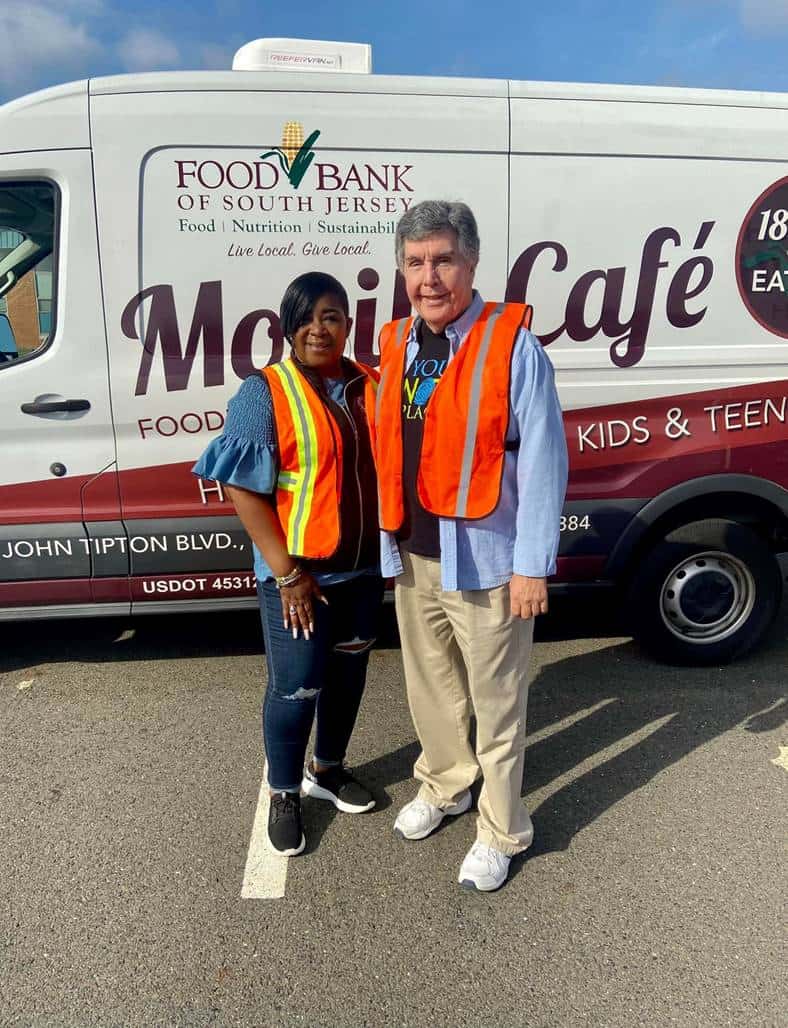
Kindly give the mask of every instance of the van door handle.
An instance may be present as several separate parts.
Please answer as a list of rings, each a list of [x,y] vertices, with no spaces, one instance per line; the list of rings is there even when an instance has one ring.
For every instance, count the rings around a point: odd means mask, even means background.
[[[21,405],[21,412],[28,414],[38,414],[60,412],[76,412],[89,410],[91,406],[90,402],[86,399],[67,399],[69,400],[25,403]]]

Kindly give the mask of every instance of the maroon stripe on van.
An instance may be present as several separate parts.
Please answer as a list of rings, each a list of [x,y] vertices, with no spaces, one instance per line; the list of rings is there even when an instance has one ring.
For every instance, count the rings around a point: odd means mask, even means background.
[[[220,485],[205,481],[201,489],[200,480],[190,472],[195,461],[120,471],[119,476],[123,519],[159,519],[219,515],[225,516],[234,514],[233,506],[223,497]]]
[[[632,497],[648,498],[681,481],[708,474],[737,473],[758,476],[788,488],[788,379],[565,411],[564,418],[570,461],[569,499]],[[150,466],[95,476],[85,476],[0,486],[0,525],[68,522],[80,518],[80,496],[85,505],[84,519],[91,521],[227,516],[234,512],[217,484],[199,480],[191,473],[192,461]],[[115,482],[120,486],[120,512]]]
[[[610,500],[631,497],[651,498],[682,482],[711,475],[737,474],[757,477],[775,483],[788,490],[788,439],[767,444],[728,448],[679,456],[666,456],[660,459],[628,462],[610,453],[609,463],[589,469],[572,469],[567,494],[567,500],[576,501]]]
[[[607,559],[607,555],[592,555],[588,556],[559,556],[557,560],[557,571],[551,581],[562,582],[571,582],[590,581],[603,578],[603,572]]]
[[[133,576],[130,580],[131,597],[135,603],[146,602],[179,601],[210,598],[214,600],[232,597],[257,595],[254,573],[249,570],[241,572],[218,573],[214,571],[188,574],[175,574],[151,576]]]
[[[40,481],[16,483],[0,486],[0,525],[68,522],[78,520],[81,515],[80,493],[82,489],[93,476],[74,476],[76,477],[56,478]]]
[[[109,470],[99,474],[84,475],[0,485],[0,525],[51,523],[63,523],[82,519],[94,521],[115,520],[119,515],[119,501],[117,477],[113,470]],[[186,469],[192,465],[182,465]]]
[[[788,484],[788,380],[724,388],[568,411],[563,414],[572,473],[576,481],[578,475],[613,466],[653,463],[681,458],[695,458],[710,454],[730,462],[737,451],[749,450],[745,463],[754,467],[750,472]],[[768,447],[774,447],[768,462],[758,455]],[[787,454],[775,467],[773,462],[781,447]]]
[[[91,590],[94,603],[105,603],[130,602],[130,586],[128,577],[117,577],[115,578],[95,578],[91,580]]]
[[[60,579],[11,582],[0,582],[0,607],[16,607],[70,604],[89,604],[94,602],[90,580],[86,579]]]

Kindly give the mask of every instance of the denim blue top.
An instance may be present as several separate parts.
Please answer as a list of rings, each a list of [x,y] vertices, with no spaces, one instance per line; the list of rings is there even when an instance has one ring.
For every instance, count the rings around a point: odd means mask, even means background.
[[[193,473],[199,477],[270,496],[275,494],[279,463],[275,432],[273,402],[268,384],[262,375],[253,375],[243,381],[235,394],[229,401],[223,433],[210,443],[192,469]],[[318,573],[314,576],[321,585],[328,585],[344,581],[365,573],[379,573],[378,567],[345,572]],[[330,397],[336,402],[345,406],[344,381],[340,379],[324,379]],[[261,581],[274,576],[257,547],[253,546],[255,575]]]
[[[511,368],[507,441],[520,440],[518,450],[505,452],[500,499],[496,509],[487,517],[476,520],[440,518],[441,576],[443,590],[492,589],[509,581],[513,573],[541,578],[555,572],[560,532],[560,518],[567,484],[568,460],[561,410],[555,387],[552,365],[537,338],[529,331],[521,330],[513,348]],[[449,361],[457,352],[484,308],[482,298],[475,291],[471,306],[445,330],[450,342]],[[381,531],[381,569],[384,576],[391,577],[402,573],[402,563],[394,534]],[[418,319],[414,321],[407,341],[406,368],[418,354]]]

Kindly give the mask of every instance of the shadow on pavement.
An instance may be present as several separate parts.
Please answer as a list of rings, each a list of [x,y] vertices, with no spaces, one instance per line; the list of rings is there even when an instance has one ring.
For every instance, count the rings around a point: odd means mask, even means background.
[[[66,661],[92,663],[263,654],[263,642],[258,611],[251,609],[232,612],[213,612],[131,617],[61,619],[0,623],[0,673]],[[563,599],[555,602],[556,613],[538,623],[537,639],[576,638],[576,625],[582,624],[582,637],[621,633],[611,608],[596,604],[578,621],[570,601]],[[400,647],[393,604],[387,602],[384,606],[380,636],[376,648],[389,649]]]
[[[751,732],[773,731],[788,720],[784,668],[788,665],[787,604],[774,630],[758,651],[726,667],[680,668],[653,664],[630,641],[559,660],[542,668],[532,684],[529,701],[528,736],[538,736],[527,750],[523,795],[559,786],[531,810],[536,838],[528,856],[566,850],[575,835],[629,794],[647,785],[661,772],[716,737],[740,726]],[[520,859],[513,873],[523,865]]]
[[[538,625],[537,642],[567,641],[567,650],[583,650],[542,666],[531,685],[528,730],[531,740],[527,754],[524,791],[530,794],[553,785],[558,786],[531,811],[537,831],[531,853],[542,854],[566,849],[575,835],[630,793],[648,784],[655,776],[713,738],[741,725],[751,732],[771,731],[786,721],[785,670],[788,665],[788,603],[768,639],[755,653],[727,667],[679,668],[653,664],[632,642],[615,639],[593,648],[574,640],[609,639],[620,631],[611,608],[562,600],[553,604],[553,613]],[[227,614],[201,614],[121,619],[93,619],[2,625],[1,673],[48,663],[129,661],[254,654],[262,654],[262,639],[256,611]],[[382,808],[391,804],[386,787],[410,778],[418,749],[415,740],[356,769],[373,786]],[[335,812],[327,804],[315,804],[310,849],[318,845]],[[378,645],[384,648],[397,642],[391,607],[386,616],[392,615]]]
[[[117,661],[157,660],[262,654],[264,650],[259,614],[256,609],[231,612],[216,612],[113,618],[54,619],[49,621],[9,622],[0,624],[0,673],[66,661],[90,663],[107,663]],[[399,643],[392,604],[386,604],[380,637],[376,648],[397,648]]]
[[[263,653],[262,634],[257,610],[228,613],[206,613],[118,618],[99,618],[5,623],[0,626],[1,649],[0,673],[39,665],[69,661],[84,663],[107,663],[117,661],[158,660]]]
[[[415,740],[389,753],[363,764],[353,765],[353,771],[372,792],[376,801],[375,814],[392,807],[392,800],[386,788],[411,778],[413,765],[419,753],[419,745]],[[337,812],[332,805],[323,801],[305,797],[302,801],[305,822],[308,826],[307,843],[305,853],[309,854],[319,849],[322,837],[337,816]],[[361,814],[356,816],[362,820],[366,815]]]

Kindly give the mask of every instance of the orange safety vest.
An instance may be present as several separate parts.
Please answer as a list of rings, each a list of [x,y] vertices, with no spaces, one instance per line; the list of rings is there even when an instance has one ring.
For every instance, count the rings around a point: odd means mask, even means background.
[[[327,558],[334,554],[340,542],[339,512],[342,477],[342,440],[340,428],[314,388],[290,358],[262,369],[272,396],[276,428],[280,469],[277,481],[276,506],[279,519],[286,537],[288,551],[291,556],[314,559]],[[378,376],[376,370],[356,362],[350,362],[367,377],[364,385],[367,420],[371,430]]]
[[[429,399],[424,419],[423,439],[417,481],[418,498],[426,510],[444,517],[475,519],[486,517],[495,509],[500,495],[509,413],[510,366],[513,347],[521,327],[529,328],[532,312],[530,305],[486,303],[480,316],[448,366]],[[402,426],[402,389],[407,343],[413,319],[408,318],[386,324],[380,334],[381,378],[377,395],[375,432],[386,443],[376,448],[381,526],[388,531],[398,531],[404,520],[402,477],[403,457]]]

